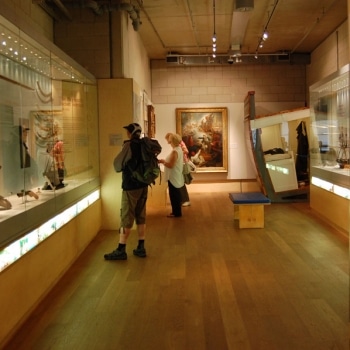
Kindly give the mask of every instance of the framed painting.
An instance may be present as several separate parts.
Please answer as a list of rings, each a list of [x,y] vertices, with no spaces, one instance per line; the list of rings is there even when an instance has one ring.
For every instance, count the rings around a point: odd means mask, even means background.
[[[198,172],[227,172],[227,108],[176,108],[176,127],[177,133],[181,135],[189,151],[189,157],[196,166]]]
[[[150,138],[154,138],[155,136],[156,130],[155,117],[154,108],[152,105],[148,105],[147,107],[148,113],[148,135]]]

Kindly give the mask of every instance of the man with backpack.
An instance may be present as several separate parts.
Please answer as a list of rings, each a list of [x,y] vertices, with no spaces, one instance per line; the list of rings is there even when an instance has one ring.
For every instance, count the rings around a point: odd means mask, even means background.
[[[114,167],[116,172],[122,172],[122,188],[121,213],[121,227],[118,247],[110,253],[104,255],[105,260],[127,260],[126,246],[127,240],[131,232],[134,221],[136,221],[137,229],[139,238],[138,245],[133,251],[134,255],[142,258],[146,257],[146,250],[144,245],[145,237],[146,205],[149,183],[140,181],[135,174],[135,172],[140,172],[140,168],[144,167],[143,152],[142,148],[146,141],[141,136],[142,129],[140,125],[135,122],[123,127],[126,129],[129,140],[124,142],[122,150],[116,157],[114,161]]]

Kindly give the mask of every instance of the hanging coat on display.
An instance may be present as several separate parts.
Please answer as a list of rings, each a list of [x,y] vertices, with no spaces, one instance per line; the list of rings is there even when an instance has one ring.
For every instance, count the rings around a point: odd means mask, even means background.
[[[308,160],[309,146],[306,128],[305,122],[304,121],[300,122],[300,123],[296,129],[297,133],[298,145],[297,144],[296,167],[296,172],[298,181],[307,181],[309,180],[308,175]]]

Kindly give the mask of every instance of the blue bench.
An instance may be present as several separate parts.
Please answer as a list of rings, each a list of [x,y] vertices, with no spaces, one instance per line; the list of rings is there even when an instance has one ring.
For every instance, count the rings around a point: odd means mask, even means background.
[[[233,203],[238,212],[239,228],[264,228],[264,206],[271,204],[271,200],[263,194],[259,192],[249,192],[245,193],[229,193],[229,198]]]

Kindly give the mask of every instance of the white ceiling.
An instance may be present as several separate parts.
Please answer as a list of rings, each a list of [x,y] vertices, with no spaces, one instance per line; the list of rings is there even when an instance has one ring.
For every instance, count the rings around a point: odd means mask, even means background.
[[[340,26],[347,18],[347,0],[254,0],[254,7],[252,11],[236,11],[236,0],[127,0],[121,2],[130,5],[139,13],[141,23],[137,29],[151,59],[164,59],[169,52],[181,55],[212,55],[212,36],[214,32],[214,3],[215,5],[215,30],[217,38],[217,54],[225,55],[233,53],[231,49],[239,47],[242,54],[255,54],[256,50],[260,54],[273,54],[281,52],[300,53],[310,53],[326,38]],[[44,2],[56,11],[62,12],[61,4],[69,12],[72,6],[79,6],[91,9],[98,6],[100,10],[110,11],[119,9],[121,1],[117,0],[82,0],[78,1],[70,0],[41,0],[36,2]],[[265,27],[270,35],[263,48],[257,48]]]

